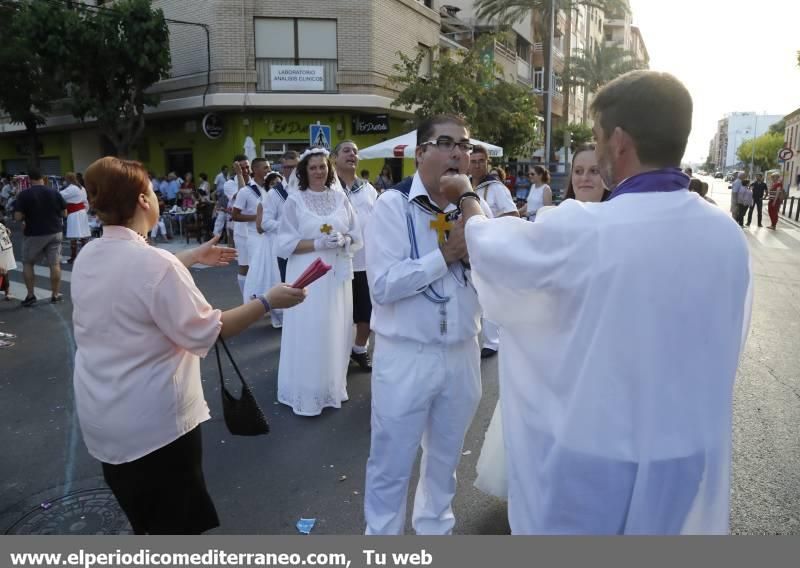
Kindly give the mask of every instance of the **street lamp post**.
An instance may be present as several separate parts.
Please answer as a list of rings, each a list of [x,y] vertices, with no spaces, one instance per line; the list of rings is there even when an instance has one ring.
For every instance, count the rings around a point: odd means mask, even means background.
[[[753,179],[754,177],[754,158],[756,142],[757,132],[757,122],[758,116],[756,113],[754,116],[754,123],[752,145],[751,151],[750,172],[750,178]]]
[[[555,27],[555,8],[556,10],[555,0],[550,0],[550,11],[549,34],[550,48],[548,54],[548,63],[547,68],[549,75],[547,78],[546,106],[545,127],[545,168],[549,171],[551,144],[552,110],[553,96],[553,88],[554,90],[553,79],[554,75],[553,70],[553,55]]]

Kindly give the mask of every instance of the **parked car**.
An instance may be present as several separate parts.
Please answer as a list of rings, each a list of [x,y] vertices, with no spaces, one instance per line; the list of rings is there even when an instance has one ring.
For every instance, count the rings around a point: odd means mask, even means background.
[[[717,171],[714,175],[714,178],[717,179],[723,179],[724,176],[722,172],[721,171]]]

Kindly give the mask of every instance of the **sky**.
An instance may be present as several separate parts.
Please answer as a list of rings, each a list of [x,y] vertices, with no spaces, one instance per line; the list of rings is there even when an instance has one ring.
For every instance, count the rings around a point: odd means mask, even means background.
[[[692,95],[694,104],[692,132],[683,162],[706,162],[710,141],[716,131],[718,121],[728,112],[753,112],[780,115],[786,115],[800,107],[800,69],[797,65],[797,52],[800,48],[800,0],[760,0],[756,2],[737,0],[630,0],[633,23],[639,26],[650,56],[650,69],[672,73],[683,81]]]

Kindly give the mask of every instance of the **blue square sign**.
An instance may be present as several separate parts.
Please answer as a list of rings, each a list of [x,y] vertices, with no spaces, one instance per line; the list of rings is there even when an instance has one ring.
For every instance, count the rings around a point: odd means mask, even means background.
[[[311,147],[323,147],[329,150],[331,149],[331,129],[329,125],[313,124],[309,126],[309,143]]]

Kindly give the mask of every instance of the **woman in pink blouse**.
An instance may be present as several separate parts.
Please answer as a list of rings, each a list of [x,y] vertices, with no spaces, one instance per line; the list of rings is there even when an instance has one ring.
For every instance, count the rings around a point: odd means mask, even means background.
[[[147,244],[144,237],[158,221],[159,207],[145,168],[139,163],[106,156],[92,164],[84,175],[91,205],[105,225],[103,237],[88,244],[76,261],[72,275],[76,353],[74,379],[76,405],[84,438],[90,454],[102,462],[104,476],[137,534],[198,534],[219,525],[214,505],[206,489],[202,468],[200,423],[210,418],[201,383],[200,362],[220,336],[232,337],[260,319],[270,307],[289,308],[303,301],[306,292],[279,284],[264,296],[225,312],[211,307],[194,283],[188,268],[196,263],[222,267],[235,258],[235,250],[215,246],[218,237],[197,248],[175,255]]]

